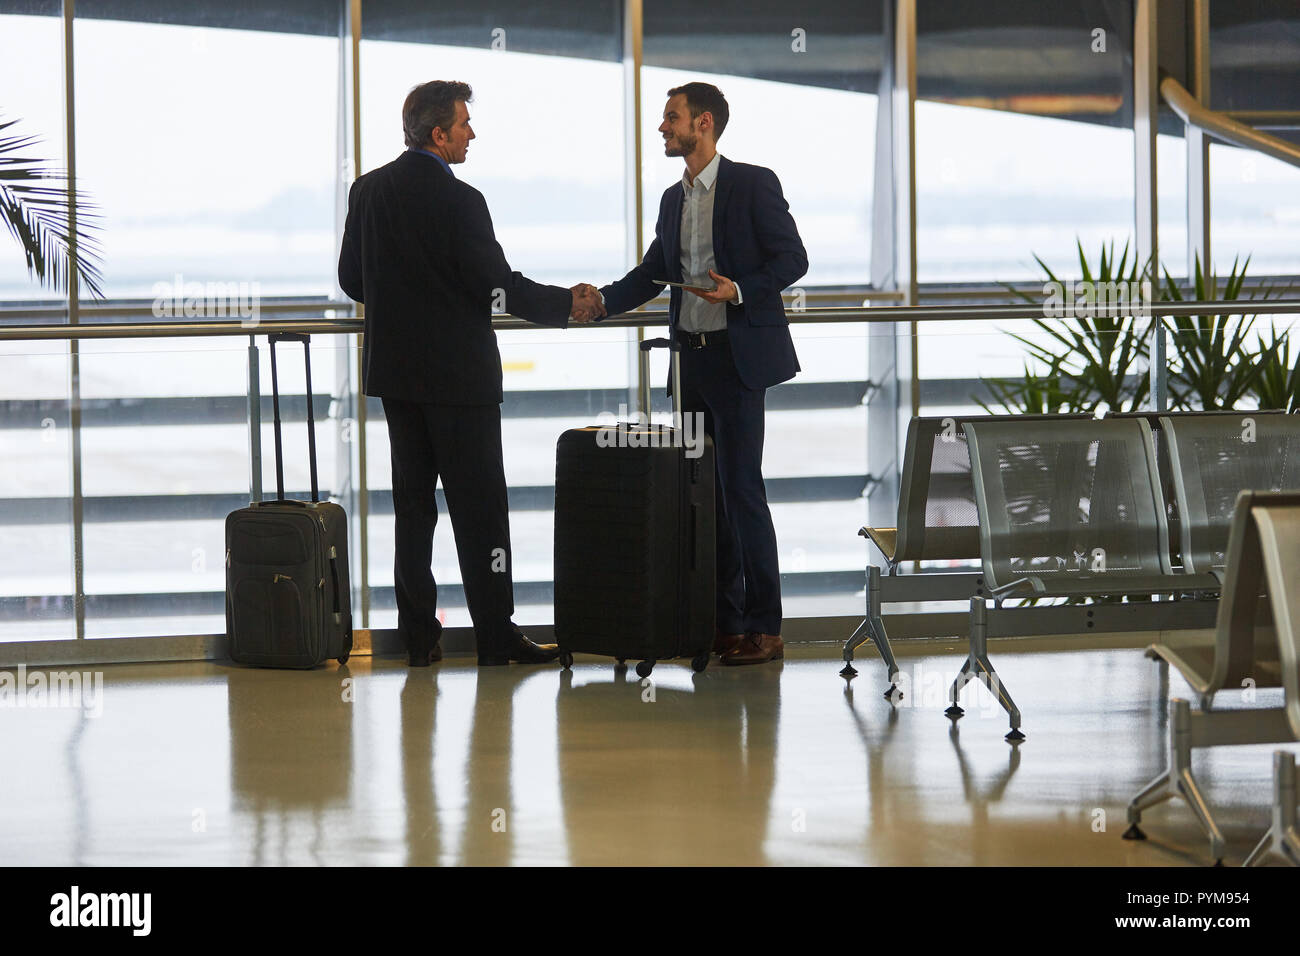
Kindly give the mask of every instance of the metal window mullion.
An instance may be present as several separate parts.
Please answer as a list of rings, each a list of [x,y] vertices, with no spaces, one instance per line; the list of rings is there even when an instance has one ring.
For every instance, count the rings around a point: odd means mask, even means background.
[[[79,340],[73,339],[69,344],[69,412],[73,549],[73,599],[76,640],[85,639],[84,528],[84,508],[82,494],[81,404]],[[65,134],[68,216],[68,320],[70,325],[79,325],[79,306],[75,122],[74,47],[73,40],[74,0],[62,0],[63,37]]]
[[[1158,65],[1157,0],[1134,0],[1133,61],[1135,208],[1135,248],[1138,262],[1150,261],[1152,285],[1157,284],[1159,272],[1157,183],[1156,158],[1159,98],[1158,85]],[[1165,340],[1161,316],[1154,314],[1151,321],[1150,366],[1149,370],[1151,408],[1157,412],[1167,409],[1166,381],[1167,377]]]
[[[1195,273],[1195,264],[1198,258],[1207,273],[1210,268],[1210,229],[1209,136],[1202,130],[1190,123],[1185,125],[1186,165],[1187,275],[1191,280]],[[1192,94],[1206,107],[1210,105],[1209,33],[1208,0],[1192,0],[1190,23],[1191,43],[1189,76]]]
[[[248,417],[250,452],[250,500],[255,503],[262,502],[262,465],[260,387],[260,369],[259,356],[255,333],[249,335],[248,370]]]
[[[911,114],[908,101],[912,89],[905,75],[915,41],[906,39],[903,22],[915,8],[914,0],[881,0],[883,10],[881,72],[878,88],[874,186],[871,279],[873,286],[898,289],[904,304],[915,302],[914,230],[912,221],[914,176],[907,171],[912,162],[908,146],[899,144],[900,137],[910,136]],[[896,512],[901,451],[912,401],[903,394],[904,367],[911,368],[911,356],[904,354],[905,337],[896,321],[884,335],[868,326],[868,378],[876,387],[868,393],[866,427],[868,471],[873,481],[867,504],[868,523],[888,527]],[[917,326],[906,317],[899,316],[911,332]]]
[[[367,403],[364,391],[363,346],[363,333],[357,333],[356,341],[357,423],[355,433],[358,451],[357,509],[358,519],[358,546],[361,610],[361,627],[367,630],[370,626],[369,550],[368,533],[369,515],[367,458]],[[352,141],[354,179],[361,175],[360,47],[362,24],[362,0],[345,0],[348,4],[348,17],[351,47]],[[364,305],[357,304],[355,311],[358,318],[364,318]]]
[[[916,306],[918,299],[915,109],[917,92],[917,0],[898,0],[894,38],[893,105],[895,182],[901,194],[895,205],[899,276],[906,306]],[[921,412],[919,369],[919,326],[914,317],[909,323],[905,342],[908,380],[907,402],[904,407],[901,383],[898,391],[899,409],[894,448],[901,487],[901,469],[908,420]],[[904,362],[900,361],[897,368],[904,368]]]
[[[625,229],[628,266],[633,267],[640,263],[644,253],[643,224],[642,137],[641,69],[643,64],[643,45],[644,13],[642,0],[624,0],[623,11],[622,60],[624,71],[624,127],[625,183]],[[645,339],[644,328],[638,327],[628,341],[633,350],[629,363],[635,371],[635,382],[629,385],[628,409],[637,408],[649,376],[649,354],[640,350],[639,343]],[[643,410],[649,418],[650,408]]]

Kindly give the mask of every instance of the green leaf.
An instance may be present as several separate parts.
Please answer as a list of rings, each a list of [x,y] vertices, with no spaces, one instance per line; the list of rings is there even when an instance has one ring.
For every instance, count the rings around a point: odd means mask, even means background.
[[[9,232],[22,247],[29,273],[43,286],[66,292],[70,270],[70,250],[73,240],[73,212],[68,201],[66,172],[55,168],[49,161],[19,154],[40,143],[35,135],[0,135],[0,214]],[[93,203],[79,199],[75,214],[76,271],[79,281],[93,297],[102,298],[102,251],[97,237],[103,223]],[[0,123],[0,134],[16,125],[17,119]]]

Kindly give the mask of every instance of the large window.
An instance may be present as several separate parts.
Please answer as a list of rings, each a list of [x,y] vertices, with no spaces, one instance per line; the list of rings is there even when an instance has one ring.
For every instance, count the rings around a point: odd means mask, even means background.
[[[728,159],[769,167],[777,174],[808,254],[809,272],[794,285],[806,293],[820,286],[866,286],[870,281],[877,95],[882,45],[880,9],[821,1],[788,10],[734,2],[702,6],[675,1],[647,4],[641,89],[643,244],[652,241],[661,195],[682,180],[683,161],[665,156],[658,128],[669,89],[694,80],[714,83],[727,97],[731,118],[717,146]],[[779,546],[785,614],[790,617],[852,612],[861,602],[863,551],[855,532],[865,517],[867,345],[862,325],[794,326],[792,332],[803,371],[790,383],[768,390],[764,474]],[[667,375],[666,359],[657,355],[653,366],[656,384]]]
[[[15,155],[45,159],[50,169],[61,170],[66,165],[61,24],[55,15],[60,5],[49,0],[7,0],[0,4],[0,92],[0,124],[12,123],[0,137],[34,137],[37,141]],[[30,279],[22,251],[5,228],[0,235],[0,302],[19,300],[61,300],[57,292],[40,286]]]
[[[99,204],[104,222],[105,294],[111,297],[153,297],[156,283],[189,282],[257,282],[262,295],[324,295],[333,289],[335,190],[341,172],[337,163],[339,62],[338,5],[325,0],[296,7],[316,16],[296,25],[303,32],[334,22],[333,36],[203,26],[205,4],[190,5],[186,24],[118,19],[141,5],[120,0],[81,0],[76,5],[75,49],[78,168],[83,184]]]
[[[0,640],[73,638],[73,560],[71,478],[71,434],[68,408],[69,348],[66,342],[17,342],[0,347]],[[0,123],[12,123],[0,137],[33,137],[38,140],[15,154],[44,160],[52,170],[61,170],[66,162],[62,62],[62,35],[57,2],[11,1],[0,5]],[[10,315],[0,314],[0,323],[31,321],[25,308],[36,305],[64,306],[67,296],[31,278],[23,252],[6,228],[0,228],[0,304],[17,308]]]
[[[1011,283],[1044,280],[1037,256],[1061,277],[1080,278],[1077,242],[1094,263],[1102,246],[1113,242],[1117,253],[1132,240],[1134,224],[1134,142],[1132,128],[1132,14],[1127,5],[1089,3],[973,5],[952,0],[923,0],[918,5],[916,134],[917,272],[921,283]],[[1024,374],[1024,351],[1003,329],[979,322],[938,322],[920,326],[918,357],[927,414],[974,408],[977,398],[988,398],[978,378]],[[1027,322],[1006,327],[1024,333]]]
[[[1210,4],[1210,95],[1213,108],[1234,111],[1291,113],[1277,120],[1248,115],[1247,120],[1274,135],[1300,143],[1300,126],[1294,118],[1300,107],[1300,7],[1287,0],[1245,0]],[[1255,152],[1213,143],[1210,150],[1212,254],[1218,273],[1226,274],[1235,260],[1250,258],[1250,274],[1293,275],[1300,271],[1300,169]]]
[[[901,244],[914,237],[923,302],[990,302],[1007,296],[1003,284],[1041,281],[1036,255],[1064,277],[1078,277],[1077,242],[1094,264],[1104,244],[1118,251],[1134,237],[1133,2],[1104,0],[972,4],[958,0],[917,0],[915,237],[891,236],[894,157],[881,134],[881,88],[893,56],[891,1],[774,3],[643,0],[640,73],[635,75],[624,0],[488,1],[470,7],[405,0],[362,0],[359,57],[354,65],[350,5],[328,0],[282,3],[79,0],[72,34],[73,118],[80,197],[98,212],[105,302],[81,288],[79,322],[352,315],[335,283],[338,248],[358,142],[363,173],[391,161],[404,150],[399,109],[412,86],[436,78],[469,81],[476,140],[456,176],[483,192],[511,266],[540,282],[604,284],[623,275],[652,237],[661,194],[681,180],[681,160],[663,156],[658,127],[667,89],[695,79],[718,84],[732,105],[720,152],[776,171],[810,257],[790,309],[893,302],[869,284],[890,274]],[[248,338],[185,338],[0,343],[0,641],[76,637],[75,580],[83,580],[85,637],[213,634],[223,630],[223,517],[250,497]],[[795,324],[801,374],[768,394],[765,474],[780,545],[788,616],[852,614],[862,603],[864,492],[889,486],[898,463],[877,426],[894,415],[889,355],[907,378],[907,339],[879,325]],[[636,329],[534,329],[500,333],[505,389],[503,428],[520,624],[551,621],[555,441],[562,430],[633,412],[639,379]],[[288,493],[306,494],[305,403],[316,409],[321,491],[341,498],[352,519],[355,596],[364,533],[370,627],[394,626],[390,452],[381,403],[369,400],[362,435],[356,337],[318,335],[313,342],[314,395],[305,394],[299,347],[280,353]],[[1211,104],[1298,140],[1300,13],[1286,0],[1211,3]],[[1300,171],[1236,146],[1211,146],[1211,246],[1218,271],[1250,255],[1252,276],[1300,274]],[[38,139],[23,154],[66,163],[64,6],[56,0],[0,0],[0,121]],[[988,395],[980,378],[1024,375],[1025,349],[1006,333],[1028,323],[919,323],[917,357],[923,413],[969,410]],[[1162,111],[1158,141],[1160,262],[1177,278],[1186,272],[1186,157],[1180,122]],[[67,321],[68,295],[34,283],[8,230],[0,230],[0,325]],[[433,554],[447,625],[468,625],[450,522],[440,521]],[[266,340],[260,350],[262,490],[274,488]],[[665,412],[666,356],[654,352],[649,371],[657,414]],[[629,115],[632,79],[640,82],[640,115]],[[198,289],[198,312],[171,312]],[[1162,36],[1179,21],[1160,4]]]
[[[528,8],[505,3],[480,6],[472,16],[447,9],[432,12],[426,5],[386,0],[364,5],[361,52],[363,169],[370,170],[393,160],[404,148],[400,108],[411,87],[435,79],[467,81],[475,91],[469,114],[476,135],[465,163],[454,168],[454,174],[483,193],[492,214],[495,232],[512,267],[537,281],[568,286],[581,280],[602,284],[623,273],[627,264],[625,127],[623,69],[617,57],[621,4],[608,2],[570,8]],[[504,375],[503,440],[507,482],[511,491],[511,534],[518,624],[550,623],[553,538],[554,442],[564,428],[590,424],[602,410],[615,414],[635,380],[627,329],[552,330],[499,333]],[[391,474],[387,430],[380,402],[369,401],[368,456],[371,626],[395,627]],[[453,535],[439,494],[442,519],[435,534],[434,567],[444,624],[468,626]]]

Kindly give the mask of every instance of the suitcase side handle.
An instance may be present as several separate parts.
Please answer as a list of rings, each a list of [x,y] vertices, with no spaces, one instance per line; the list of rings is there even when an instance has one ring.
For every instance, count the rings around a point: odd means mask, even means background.
[[[272,371],[274,436],[276,459],[277,501],[286,502],[283,470],[282,431],[279,400],[278,375],[275,344],[279,341],[300,341],[304,346],[305,375],[311,497],[313,503],[319,502],[318,479],[314,424],[313,393],[311,383],[310,350],[310,336],[304,333],[277,332],[268,334]]]
[[[701,536],[700,531],[701,517],[700,513],[701,509],[699,503],[691,503],[691,545],[690,550],[692,571],[698,571],[701,563],[700,558],[700,542]]]
[[[337,549],[331,545],[329,552],[329,563],[333,596],[332,605],[332,611],[335,621],[339,621],[341,610],[340,577],[338,571]]]

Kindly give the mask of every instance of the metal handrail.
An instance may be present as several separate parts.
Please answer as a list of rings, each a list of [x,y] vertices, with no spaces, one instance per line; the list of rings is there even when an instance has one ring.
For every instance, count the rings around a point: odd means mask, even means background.
[[[917,288],[920,301],[995,299],[1012,300],[1004,304],[1022,304],[1023,299],[1016,301],[1018,296],[1040,294],[1045,279],[1036,279],[1002,283],[923,283]],[[901,291],[876,289],[866,286],[847,285],[800,290],[796,293],[782,293],[786,306],[791,309],[801,298],[804,303],[855,303],[901,301],[905,297]],[[325,296],[297,297],[259,299],[258,314],[296,314],[306,317],[332,312],[352,313],[356,305],[350,300],[335,300]],[[96,320],[144,316],[152,311],[152,299],[115,299],[113,304],[80,301],[78,310],[79,318]],[[0,302],[0,324],[9,316],[62,319],[68,315],[67,303],[46,301],[26,303]],[[1300,288],[1300,276],[1292,274],[1246,276],[1242,283],[1243,290],[1268,290],[1288,292],[1294,287]],[[1194,292],[1193,284],[1187,278],[1175,278],[1174,282],[1183,292]],[[651,310],[643,307],[633,314],[645,314]]]
[[[355,304],[349,300],[333,300],[325,298],[304,298],[269,302],[259,300],[258,313],[281,313],[337,311],[351,312]],[[78,317],[109,318],[140,315],[152,311],[151,300],[141,300],[139,305],[99,305],[82,300],[79,304]],[[44,304],[40,305],[0,307],[0,317],[10,311],[32,316],[47,315],[57,317],[67,315],[67,306],[63,304]]]
[[[354,318],[283,320],[251,322],[247,320],[64,325],[0,326],[0,341],[19,341],[188,337],[248,335],[290,331],[318,334],[346,334],[364,332],[364,320]],[[935,321],[1010,321],[1048,318],[1042,304],[994,306],[887,306],[863,308],[812,308],[789,315],[791,324],[928,322]],[[1158,314],[1162,316],[1300,314],[1300,299],[1262,299],[1190,302],[1155,302],[1138,314]],[[604,319],[599,324],[572,326],[578,328],[662,326],[667,323],[668,311],[624,313]],[[516,317],[493,318],[493,328],[502,331],[543,328]],[[1119,314],[1113,311],[1097,310],[1096,314]],[[1082,309],[1071,314],[1085,314]]]
[[[1159,90],[1163,99],[1185,123],[1196,127],[1225,142],[1260,152],[1295,166],[1300,166],[1300,147],[1287,141],[1263,132],[1236,120],[1227,114],[1207,108],[1203,105],[1173,77],[1167,75],[1160,81]]]

